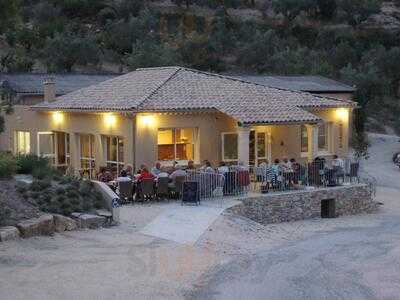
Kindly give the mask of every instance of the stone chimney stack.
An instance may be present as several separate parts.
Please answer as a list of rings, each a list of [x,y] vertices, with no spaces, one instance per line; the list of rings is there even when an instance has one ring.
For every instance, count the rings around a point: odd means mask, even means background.
[[[56,91],[54,79],[53,77],[47,77],[44,81],[44,101],[47,102],[51,102],[55,101],[56,97]]]

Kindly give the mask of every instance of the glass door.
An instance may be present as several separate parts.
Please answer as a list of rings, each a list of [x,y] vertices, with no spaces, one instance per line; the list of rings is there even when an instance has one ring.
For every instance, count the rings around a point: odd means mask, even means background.
[[[261,163],[267,161],[267,133],[265,132],[257,132],[253,129],[250,133],[249,138],[249,164],[253,166],[257,166]]]

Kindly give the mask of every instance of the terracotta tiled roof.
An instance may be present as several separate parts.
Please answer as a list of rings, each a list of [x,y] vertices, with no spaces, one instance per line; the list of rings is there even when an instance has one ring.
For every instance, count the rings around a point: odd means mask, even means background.
[[[305,109],[311,108],[348,107],[355,106],[354,102],[313,95],[309,93],[272,88],[225,76],[179,67],[165,67],[163,68],[153,68],[139,69],[135,71],[101,83],[66,95],[51,103],[42,103],[33,107],[35,109],[95,110],[104,111],[121,110],[137,112],[212,109],[220,111],[243,123],[278,123],[301,122],[318,122],[319,118]]]

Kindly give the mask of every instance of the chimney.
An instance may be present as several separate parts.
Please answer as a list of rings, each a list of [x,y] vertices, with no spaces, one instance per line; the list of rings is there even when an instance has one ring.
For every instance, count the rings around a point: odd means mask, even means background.
[[[47,102],[51,102],[55,101],[56,95],[56,91],[54,79],[53,77],[46,77],[44,81],[44,101]]]

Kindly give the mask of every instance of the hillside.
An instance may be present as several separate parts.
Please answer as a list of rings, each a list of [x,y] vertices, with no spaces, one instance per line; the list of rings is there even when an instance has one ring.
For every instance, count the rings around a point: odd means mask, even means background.
[[[282,75],[317,74],[339,79],[360,88],[355,98],[363,108],[357,116],[356,128],[362,131],[364,120],[368,118],[369,130],[381,132],[394,130],[400,132],[400,10],[400,1],[360,0],[174,0],[167,1],[132,0],[0,0],[0,72],[123,72],[140,67],[167,65],[181,65],[218,72],[276,74]]]

